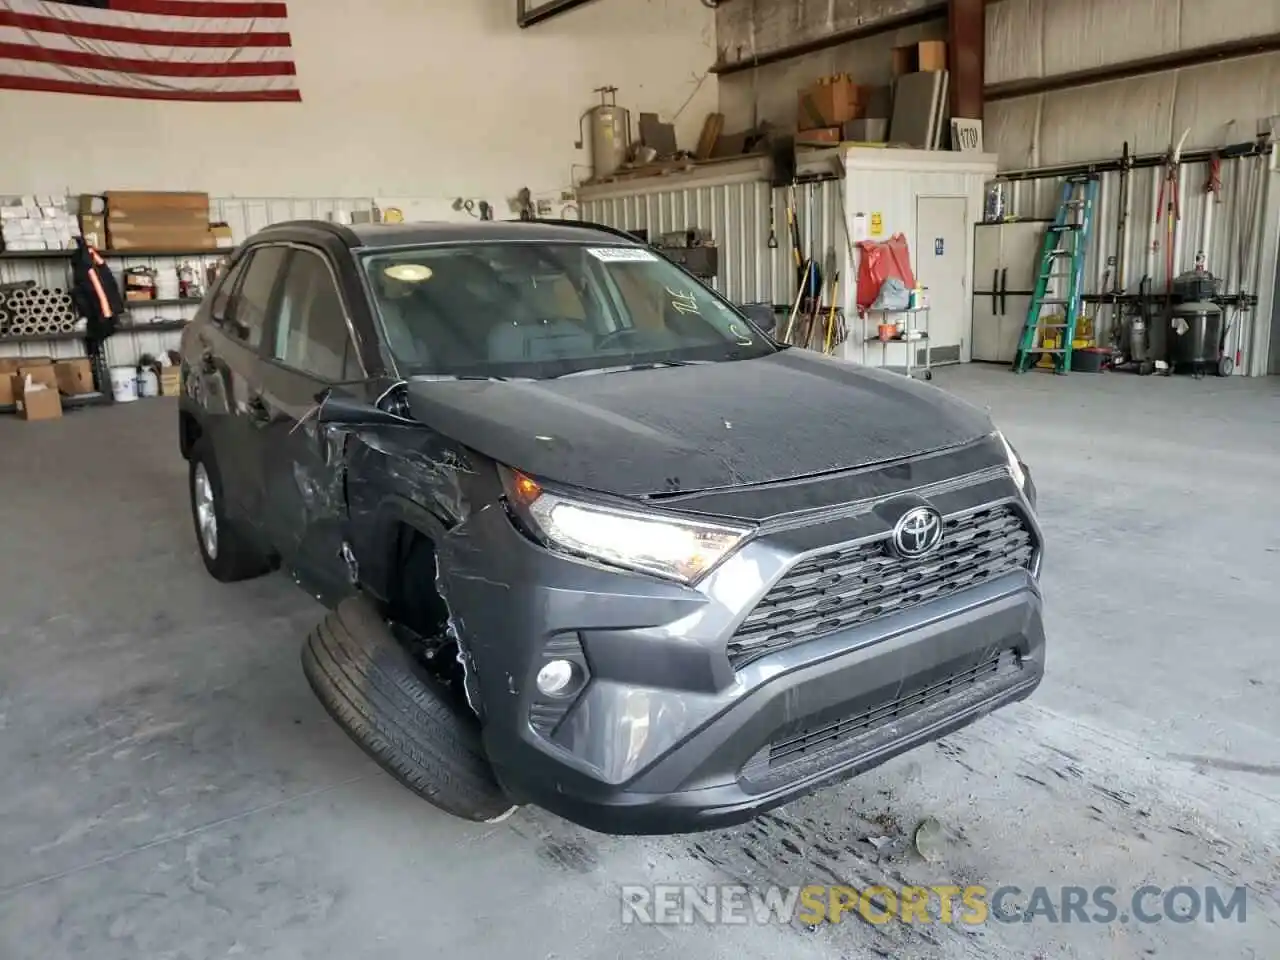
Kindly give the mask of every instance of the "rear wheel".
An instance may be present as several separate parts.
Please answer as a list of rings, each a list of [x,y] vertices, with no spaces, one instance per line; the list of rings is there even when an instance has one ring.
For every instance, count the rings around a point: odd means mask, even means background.
[[[260,552],[227,515],[222,484],[211,446],[206,438],[201,438],[192,448],[189,463],[189,488],[193,519],[197,542],[206,569],[216,579],[223,582],[234,582],[259,576],[271,570],[271,560]]]
[[[479,720],[449,686],[436,677],[396,639],[388,625],[362,596],[345,600],[312,631],[302,650],[303,669],[316,695],[332,717],[370,757],[405,786],[440,809],[466,820],[491,822],[506,817],[514,807],[496,781],[482,747]]]

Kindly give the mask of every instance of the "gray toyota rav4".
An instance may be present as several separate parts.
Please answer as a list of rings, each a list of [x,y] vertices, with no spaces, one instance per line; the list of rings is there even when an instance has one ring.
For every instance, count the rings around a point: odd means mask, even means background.
[[[1030,472],[983,413],[930,386],[778,344],[737,308],[654,250],[622,232],[585,223],[537,222],[356,226],[297,221],[267,228],[240,247],[184,334],[179,439],[189,470],[196,541],[210,574],[228,582],[283,568],[330,610],[303,645],[304,673],[332,718],[388,772],[442,810],[473,820],[493,820],[528,802],[605,833],[677,833],[729,825],[860,772],[1030,694],[1042,678],[1041,539]]]

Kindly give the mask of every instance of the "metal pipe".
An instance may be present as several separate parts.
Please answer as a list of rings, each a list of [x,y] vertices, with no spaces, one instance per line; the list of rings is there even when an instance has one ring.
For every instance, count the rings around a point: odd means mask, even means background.
[[[1011,181],[1032,180],[1124,170],[1124,159],[1116,158],[1096,161],[999,172],[998,178]],[[1274,147],[1264,140],[1252,140],[1211,150],[1183,151],[1179,162],[1186,164],[1207,162],[1214,153],[1222,159],[1248,156],[1269,155]],[[1167,153],[1141,155],[1132,157],[1127,161],[1130,169],[1161,167],[1167,162]]]

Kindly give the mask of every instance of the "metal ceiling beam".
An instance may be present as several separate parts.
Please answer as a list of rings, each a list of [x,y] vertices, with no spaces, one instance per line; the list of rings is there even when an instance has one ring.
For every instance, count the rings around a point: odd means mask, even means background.
[[[593,0],[546,0],[540,4],[532,0],[517,0],[517,23],[520,28],[526,28],[584,5]]]

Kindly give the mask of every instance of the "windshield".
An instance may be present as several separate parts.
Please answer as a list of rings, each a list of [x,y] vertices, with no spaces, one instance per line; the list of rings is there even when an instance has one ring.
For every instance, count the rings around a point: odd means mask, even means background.
[[[541,379],[634,366],[743,360],[765,355],[775,349],[759,330],[716,295],[649,248],[535,242],[504,242],[425,246],[364,255],[363,263],[390,350],[402,375],[468,376]]]

